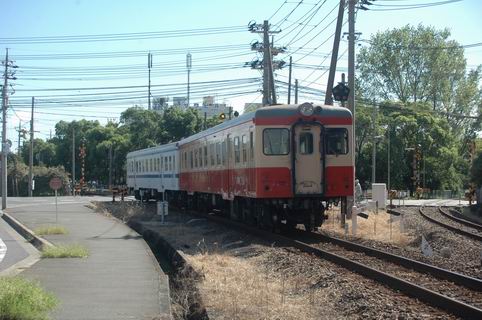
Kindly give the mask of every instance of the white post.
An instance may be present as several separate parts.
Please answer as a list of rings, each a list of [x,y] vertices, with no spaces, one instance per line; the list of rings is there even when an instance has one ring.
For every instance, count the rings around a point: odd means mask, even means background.
[[[55,189],[55,200],[56,216],[56,224],[58,224],[58,214],[57,199],[57,189]]]
[[[352,218],[351,216],[352,222],[352,235],[355,236],[356,236],[357,230],[357,220],[358,210],[356,206],[353,206],[352,209]]]

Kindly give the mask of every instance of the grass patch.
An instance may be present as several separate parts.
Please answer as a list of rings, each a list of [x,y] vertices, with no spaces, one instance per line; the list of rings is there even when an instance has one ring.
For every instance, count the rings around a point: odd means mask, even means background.
[[[88,250],[86,247],[79,244],[69,244],[67,245],[60,245],[49,247],[45,247],[42,251],[42,258],[86,258],[89,254]]]
[[[41,288],[37,282],[32,282],[20,277],[0,277],[0,319],[44,320],[50,319],[48,313],[54,309],[58,304],[57,298],[52,294],[47,292]]]
[[[40,235],[53,235],[64,234],[68,234],[68,230],[65,227],[61,226],[42,226],[34,230],[35,234]]]

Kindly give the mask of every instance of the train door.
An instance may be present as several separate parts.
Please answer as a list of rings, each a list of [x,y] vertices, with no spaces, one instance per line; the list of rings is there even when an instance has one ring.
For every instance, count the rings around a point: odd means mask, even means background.
[[[298,124],[293,128],[294,160],[294,168],[295,172],[294,177],[294,188],[295,194],[301,195],[314,194],[323,194],[323,177],[324,157],[323,144],[319,142],[322,141],[322,129],[320,125],[304,124]]]

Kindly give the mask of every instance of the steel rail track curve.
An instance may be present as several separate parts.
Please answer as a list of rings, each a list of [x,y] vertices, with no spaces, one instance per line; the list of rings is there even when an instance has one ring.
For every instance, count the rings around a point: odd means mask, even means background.
[[[361,252],[374,257],[390,262],[394,263],[421,273],[429,274],[439,279],[447,280],[467,288],[477,291],[482,292],[482,279],[476,278],[452,271],[422,262],[377,249],[365,246],[360,244],[324,234],[313,233],[309,236],[322,241],[332,243],[353,251]]]
[[[458,217],[446,212],[442,207],[439,207],[439,210],[441,214],[450,219],[459,223],[475,229],[480,230],[482,231],[482,225],[468,220],[463,218]],[[456,212],[456,214],[461,216],[462,214],[454,210],[448,210]]]
[[[393,289],[398,290],[406,295],[420,300],[430,305],[447,311],[462,318],[471,319],[482,319],[482,309],[449,297],[376,269],[360,263],[300,241],[282,235],[269,232],[238,222],[210,214],[202,214],[188,210],[188,212],[200,217],[204,217],[212,221],[252,234],[269,241],[274,241],[279,244],[293,247],[329,261],[349,270],[383,284]]]
[[[479,241],[482,241],[482,236],[463,230],[453,226],[449,225],[431,217],[424,213],[422,207],[419,208],[419,213],[426,219],[430,221],[454,232],[458,234],[466,236]]]

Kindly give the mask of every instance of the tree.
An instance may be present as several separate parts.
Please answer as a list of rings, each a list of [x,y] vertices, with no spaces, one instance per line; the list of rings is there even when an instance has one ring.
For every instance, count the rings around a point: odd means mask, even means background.
[[[362,48],[358,57],[359,78],[361,90],[365,98],[379,100],[399,100],[402,104],[422,102],[431,104],[433,111],[442,112],[446,117],[455,134],[466,137],[474,135],[473,121],[459,115],[480,115],[480,106],[482,102],[482,90],[480,86],[480,82],[482,75],[482,65],[466,74],[466,62],[463,49],[455,40],[449,40],[450,34],[448,30],[438,30],[420,25],[416,27],[408,25],[399,29],[394,29],[378,33],[371,38],[369,47]]]
[[[471,181],[478,187],[482,187],[482,152],[479,152],[472,163],[470,170],[471,177]]]

